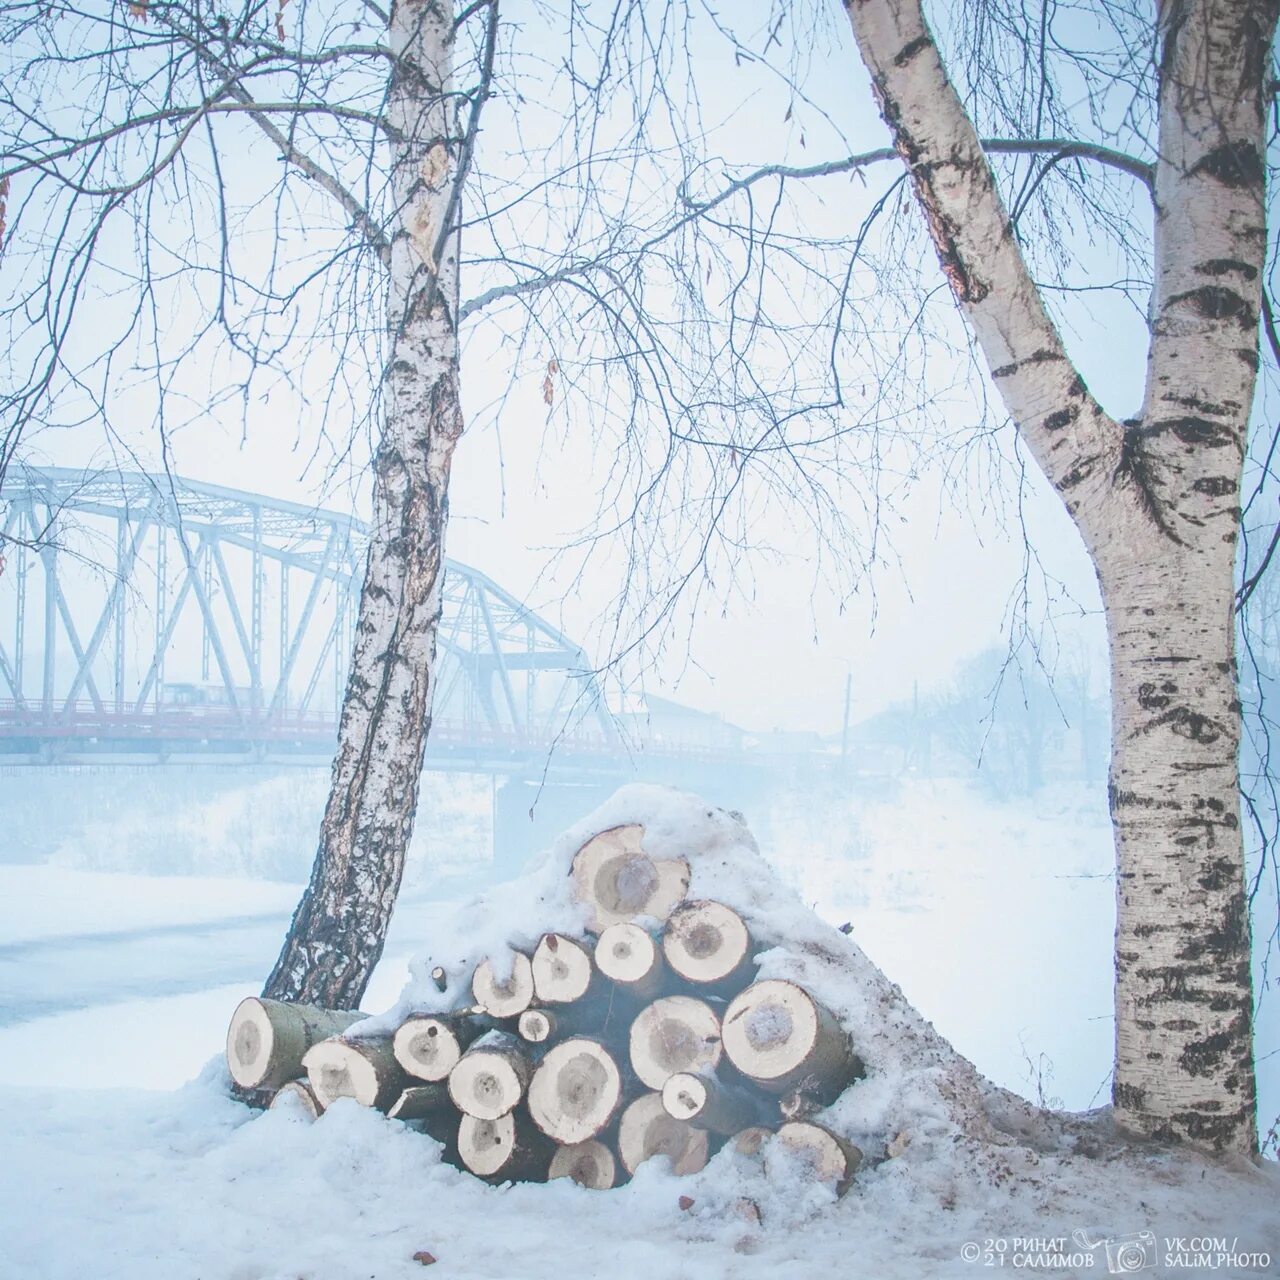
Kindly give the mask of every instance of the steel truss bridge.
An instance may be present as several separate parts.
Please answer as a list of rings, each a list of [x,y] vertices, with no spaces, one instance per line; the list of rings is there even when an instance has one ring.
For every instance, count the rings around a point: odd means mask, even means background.
[[[14,468],[0,490],[0,764],[277,761],[320,762],[331,757],[352,641],[368,532],[355,517],[168,475]],[[628,755],[581,648],[484,574],[449,560],[438,643],[439,664],[426,768],[517,776],[617,776]],[[728,764],[731,752],[702,745],[667,742],[644,750],[646,762],[671,775],[684,766]]]

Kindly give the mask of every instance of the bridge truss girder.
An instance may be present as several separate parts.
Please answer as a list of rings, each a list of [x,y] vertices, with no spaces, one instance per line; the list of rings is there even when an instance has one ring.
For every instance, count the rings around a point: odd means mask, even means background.
[[[203,705],[196,729],[240,730],[246,740],[269,740],[273,732],[294,733],[303,722],[333,727],[351,651],[368,531],[356,517],[166,475],[47,469],[12,469],[0,495],[0,698],[9,695],[0,723],[67,729],[86,718],[131,737],[176,725],[175,699],[212,700],[218,710]],[[447,560],[433,718],[459,739],[482,738],[527,751],[568,735],[613,741],[612,725],[581,648],[481,572]],[[43,606],[38,622],[30,613],[35,596]],[[333,681],[331,702],[321,692],[328,675]],[[41,671],[36,682],[30,659],[38,653]]]

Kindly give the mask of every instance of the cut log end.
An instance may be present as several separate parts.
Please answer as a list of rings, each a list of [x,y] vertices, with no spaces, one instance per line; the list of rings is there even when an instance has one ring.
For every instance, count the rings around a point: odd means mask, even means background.
[[[802,988],[791,982],[771,979],[754,983],[734,998],[725,1012],[723,1028],[725,1052],[737,1070],[772,1092],[784,1093],[797,1087],[827,1102],[855,1079],[861,1067],[836,1019]]]
[[[664,1083],[661,1093],[664,1107],[673,1118],[685,1121],[691,1121],[705,1111],[711,1091],[702,1077],[692,1073],[679,1073],[672,1076]]]
[[[618,1147],[620,1159],[629,1173],[634,1173],[642,1162],[663,1154],[670,1158],[673,1172],[682,1176],[698,1172],[707,1162],[709,1147],[708,1133],[668,1114],[660,1094],[651,1092],[638,1098],[627,1107],[620,1120],[618,1134]]]
[[[719,902],[699,901],[682,905],[673,912],[663,935],[663,949],[667,962],[673,971],[690,983],[705,985],[720,983],[745,970],[751,961],[751,939],[746,924],[737,912]]]
[[[568,1003],[582,998],[589,988],[593,974],[591,955],[576,941],[562,934],[548,933],[541,938],[530,961],[536,998],[545,1003]]]
[[[647,1006],[633,1021],[629,1041],[631,1064],[640,1080],[651,1089],[659,1091],[671,1076],[683,1072],[697,1073],[714,1068],[720,1060],[722,1049],[720,1021],[706,1002],[691,997],[675,996],[660,999]]]
[[[663,1085],[661,1092],[664,1107],[671,1116],[713,1133],[730,1136],[763,1119],[768,1118],[769,1104],[760,1097],[757,1091],[728,1085],[712,1074],[685,1073],[672,1075]]]
[[[604,1143],[597,1140],[589,1140],[571,1145],[562,1145],[557,1148],[550,1163],[548,1175],[549,1179],[567,1177],[579,1185],[591,1189],[600,1190],[611,1189],[616,1185],[618,1174],[617,1161],[612,1151]]]
[[[799,1158],[816,1180],[834,1183],[838,1194],[844,1194],[863,1158],[859,1148],[824,1127],[809,1121],[792,1121],[781,1126],[777,1133],[779,1143],[792,1155]]]
[[[275,1090],[300,1075],[303,1056],[315,1043],[340,1033],[364,1015],[351,1011],[336,1011],[256,997],[248,997],[240,1002],[232,1015],[227,1034],[226,1057],[232,1080],[243,1090]]]
[[[516,1135],[515,1117],[509,1113],[494,1118],[480,1118],[473,1115],[464,1115],[459,1126],[458,1149],[460,1159],[469,1170],[481,1177],[494,1177],[500,1175],[503,1169],[511,1160],[515,1149]]]
[[[574,857],[571,869],[577,898],[587,907],[593,931],[600,932],[611,923],[626,922],[644,914],[664,921],[685,897],[689,881],[689,866],[683,859],[652,859],[641,847],[644,830],[637,824],[605,830],[584,845]]]
[[[545,1043],[555,1034],[556,1022],[554,1015],[545,1010],[527,1010],[520,1014],[517,1025],[520,1037],[530,1043]]]
[[[511,964],[509,976],[499,978],[492,960],[485,960],[478,965],[473,975],[472,990],[477,1006],[486,1013],[498,1018],[516,1017],[533,1003],[535,992],[531,962],[523,953],[515,952],[510,958]]]
[[[609,925],[600,933],[595,949],[595,963],[601,973],[615,983],[632,989],[642,994],[655,993],[662,976],[662,953],[652,937],[638,925],[628,922],[620,922]]]
[[[271,1101],[269,1109],[274,1110],[279,1109],[304,1115],[313,1120],[321,1114],[322,1108],[306,1080],[287,1081],[276,1093]]]
[[[410,1018],[398,1028],[393,1039],[393,1051],[396,1059],[406,1072],[417,1079],[429,1082],[437,1082],[445,1080],[462,1055],[463,1047],[458,1036],[446,1019],[428,1016],[416,1016]]]
[[[575,1038],[563,1042],[549,1051],[534,1073],[528,1091],[529,1109],[539,1129],[557,1142],[571,1146],[595,1137],[611,1120],[622,1099],[621,1075],[612,1055],[597,1042],[586,1038]]]
[[[320,1105],[326,1109],[340,1098],[351,1098],[361,1105],[385,1110],[399,1097],[405,1082],[404,1073],[394,1059],[389,1040],[345,1040],[334,1038],[315,1044],[303,1058],[309,1084]]]
[[[512,1111],[523,1098],[531,1076],[531,1067],[514,1038],[503,1033],[490,1033],[477,1042],[461,1058],[448,1077],[448,1094],[459,1110],[478,1119],[494,1120]]]

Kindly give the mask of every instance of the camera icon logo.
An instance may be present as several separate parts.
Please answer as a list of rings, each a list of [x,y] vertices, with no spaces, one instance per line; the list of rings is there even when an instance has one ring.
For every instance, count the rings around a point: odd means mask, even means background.
[[[1093,1250],[1100,1246],[1104,1248],[1109,1273],[1113,1275],[1127,1275],[1141,1272],[1156,1265],[1158,1258],[1157,1240],[1151,1231],[1142,1231],[1119,1236],[1089,1240],[1085,1232],[1077,1229],[1073,1234],[1073,1238],[1082,1248]]]

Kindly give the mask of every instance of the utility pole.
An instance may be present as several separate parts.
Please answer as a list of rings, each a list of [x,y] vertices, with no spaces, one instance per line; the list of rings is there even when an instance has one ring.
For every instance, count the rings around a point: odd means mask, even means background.
[[[841,752],[842,768],[847,768],[852,685],[852,672],[848,669],[846,676]]]

